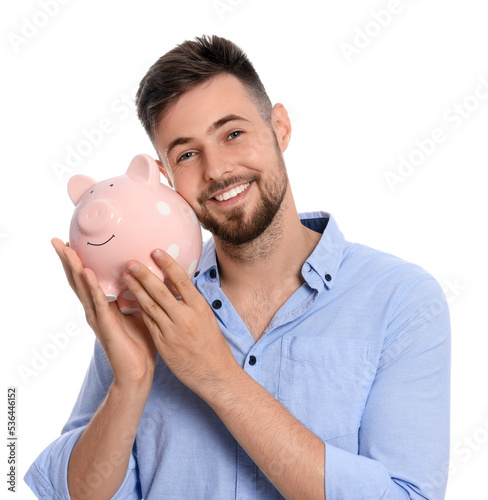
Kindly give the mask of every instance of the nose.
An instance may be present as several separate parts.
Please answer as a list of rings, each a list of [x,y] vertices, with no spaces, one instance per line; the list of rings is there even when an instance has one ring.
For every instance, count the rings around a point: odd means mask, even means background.
[[[232,161],[226,154],[222,148],[214,147],[209,147],[205,150],[204,157],[204,165],[205,179],[207,182],[211,181],[220,180],[232,171]]]
[[[78,215],[78,223],[82,232],[86,234],[92,234],[101,232],[109,228],[116,219],[114,206],[109,202],[105,200],[95,200],[85,205],[80,211]]]

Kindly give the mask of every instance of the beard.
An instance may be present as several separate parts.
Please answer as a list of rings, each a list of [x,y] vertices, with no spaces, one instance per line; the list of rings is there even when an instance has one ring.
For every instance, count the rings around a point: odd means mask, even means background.
[[[263,185],[261,175],[256,173],[251,177],[237,177],[229,178],[224,181],[212,183],[198,199],[201,210],[196,211],[197,216],[203,228],[209,231],[226,246],[241,246],[252,242],[262,235],[271,225],[282,205],[288,187],[288,179],[283,158],[276,141],[276,154],[275,169],[277,173],[276,177]],[[210,211],[208,206],[210,194],[219,190],[225,189],[234,184],[252,182],[259,186],[261,190],[261,195],[257,205],[251,214],[247,218],[243,207],[236,207],[226,212],[224,221],[216,219]]]

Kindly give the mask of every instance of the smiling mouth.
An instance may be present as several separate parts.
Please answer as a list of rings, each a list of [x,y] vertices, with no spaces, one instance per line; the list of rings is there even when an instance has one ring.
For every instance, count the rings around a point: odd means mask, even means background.
[[[104,243],[96,244],[93,243],[87,242],[87,245],[97,246],[101,246],[107,243],[116,236],[113,233],[112,236],[107,240]]]
[[[250,182],[249,182],[242,184],[235,187],[221,194],[215,196],[212,198],[220,202],[235,198],[237,196],[248,188],[250,184]]]

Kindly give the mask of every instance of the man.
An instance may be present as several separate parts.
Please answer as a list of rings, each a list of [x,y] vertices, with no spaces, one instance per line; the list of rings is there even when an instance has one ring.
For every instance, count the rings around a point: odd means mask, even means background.
[[[44,451],[26,475],[26,481],[41,498],[140,499],[365,499],[443,498],[449,452],[449,381],[450,331],[447,304],[438,283],[422,268],[361,245],[346,242],[330,213],[297,214],[282,155],[290,140],[291,124],[283,104],[273,106],[247,57],[232,43],[216,36],[184,42],[158,60],[142,80],[137,97],[139,116],[156,149],[162,173],[191,206],[213,237],[206,243],[192,283],[169,255],[157,248],[152,256],[183,297],[178,301],[155,275],[137,261],[129,261],[124,278],[139,302],[143,318],[121,315],[115,303],[108,303],[92,271],[83,267],[75,252],[56,239],[52,241],[97,338],[94,355],[74,410],[60,437]]]

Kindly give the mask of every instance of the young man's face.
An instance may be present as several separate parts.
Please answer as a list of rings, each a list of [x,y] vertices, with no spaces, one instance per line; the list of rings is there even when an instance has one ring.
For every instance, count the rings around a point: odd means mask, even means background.
[[[178,193],[183,196],[195,211],[202,225],[223,241],[236,245],[251,241],[261,234],[270,224],[280,207],[287,190],[288,182],[282,153],[286,148],[289,138],[289,123],[286,111],[280,104],[273,111],[273,129],[262,118],[240,81],[231,75],[222,75],[185,93],[168,112],[161,122],[155,139],[159,154],[169,179]]]

